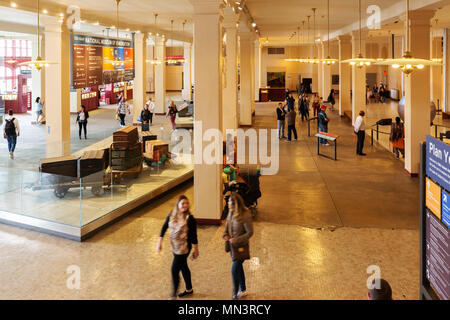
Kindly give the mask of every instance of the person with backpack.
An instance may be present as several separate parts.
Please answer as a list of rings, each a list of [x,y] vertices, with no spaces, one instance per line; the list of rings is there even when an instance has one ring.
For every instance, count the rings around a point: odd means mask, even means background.
[[[89,118],[89,114],[84,105],[81,105],[81,109],[77,114],[76,123],[78,123],[79,127],[79,138],[81,141],[81,137],[82,129],[84,129],[84,135],[86,140],[87,138],[87,119]]]
[[[3,130],[4,138],[7,140],[8,144],[8,149],[10,156],[11,159],[14,159],[14,153],[17,141],[17,137],[20,136],[20,130],[19,121],[15,118],[13,116],[13,111],[11,108],[8,112],[8,116],[5,120],[5,122]]]
[[[318,125],[320,132],[328,133],[328,127],[329,119],[326,113],[326,107],[327,106],[323,105],[321,106],[321,110],[318,115]],[[321,138],[320,139],[320,144],[325,145],[323,146],[328,146],[330,145],[325,139]]]
[[[192,258],[197,259],[199,255],[197,233],[197,223],[190,211],[189,201],[187,197],[182,194],[178,199],[174,208],[169,214],[164,222],[156,248],[157,253],[160,253],[162,249],[162,240],[167,229],[170,228],[170,238],[173,255],[174,256],[171,270],[173,283],[173,290],[171,295],[171,299],[176,299],[180,279],[179,278],[179,274],[181,270],[186,286],[186,290],[178,295],[179,298],[194,294],[191,279],[191,274],[187,262],[188,257],[193,245],[194,249]]]
[[[405,154],[404,149],[404,127],[400,120],[400,116],[395,118],[395,124],[394,122],[391,126],[390,140],[393,146],[393,150],[395,154],[397,159],[399,159],[399,151],[402,155],[404,159]]]

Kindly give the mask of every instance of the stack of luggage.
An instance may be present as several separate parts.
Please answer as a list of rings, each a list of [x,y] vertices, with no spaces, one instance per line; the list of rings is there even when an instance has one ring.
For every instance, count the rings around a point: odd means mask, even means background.
[[[132,126],[127,126],[113,133],[113,142],[111,150],[111,170],[123,171],[143,165],[142,164],[143,157],[142,154],[142,144],[139,140],[138,131],[136,127]]]
[[[42,159],[40,161],[40,173],[41,171],[40,180],[41,184],[57,184],[69,182],[77,179],[77,158],[71,155],[69,156],[58,157]]]

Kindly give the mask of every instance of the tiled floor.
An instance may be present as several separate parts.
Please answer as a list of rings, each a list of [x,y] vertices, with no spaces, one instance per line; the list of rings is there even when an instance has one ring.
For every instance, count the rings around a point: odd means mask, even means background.
[[[394,299],[418,299],[419,293],[418,179],[412,179],[404,173],[401,162],[397,161],[380,146],[366,147],[367,157],[362,158],[355,155],[354,135],[348,122],[331,112],[330,132],[340,135],[337,162],[316,155],[315,138],[307,138],[305,124],[301,125],[299,142],[280,142],[280,169],[278,175],[261,177],[262,196],[251,242],[252,259],[244,263],[250,299],[367,299],[367,268],[372,265],[380,266],[381,276],[391,283]],[[0,224],[0,288],[0,299],[167,299],[171,287],[170,276],[171,255],[169,238],[165,237],[161,255],[154,252],[162,222],[179,194],[185,194],[193,201],[193,183],[185,183],[166,196],[136,210],[130,215],[82,243],[78,243],[43,234]],[[231,295],[231,258],[223,251],[222,226],[201,226],[199,230],[200,256],[196,261],[189,260],[195,292],[193,299],[229,299]],[[256,105],[255,128],[275,128],[275,103],[265,103]],[[67,288],[69,276],[66,269],[72,265],[79,266],[81,274],[80,290]]]

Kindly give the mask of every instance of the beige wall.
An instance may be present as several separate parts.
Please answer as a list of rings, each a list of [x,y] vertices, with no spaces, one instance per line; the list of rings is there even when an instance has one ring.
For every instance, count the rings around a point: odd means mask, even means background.
[[[166,90],[182,90],[183,82],[183,66],[172,66],[168,65],[166,69]]]

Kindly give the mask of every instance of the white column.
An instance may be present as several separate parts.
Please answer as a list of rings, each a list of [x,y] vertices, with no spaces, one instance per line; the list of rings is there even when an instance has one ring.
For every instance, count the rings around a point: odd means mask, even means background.
[[[223,11],[224,14],[223,25],[226,35],[226,41],[224,63],[224,76],[222,96],[223,106],[223,129],[237,129],[239,124],[238,103],[238,33],[236,24],[238,23],[239,17],[230,7],[226,7]]]
[[[32,68],[32,105],[38,96],[42,98],[45,91],[45,68],[38,72],[35,68]],[[40,51],[38,54],[38,42],[36,38],[37,37],[33,37],[32,44],[32,59],[35,60],[38,56],[44,56],[43,51],[44,44],[42,40],[42,36],[40,36],[41,42],[41,46]],[[32,118],[35,119],[35,116]]]
[[[450,110],[449,106],[450,100],[450,29],[446,28],[443,35],[444,40],[443,65],[443,95],[442,108],[441,108],[444,112],[448,112]]]
[[[324,100],[326,100],[331,90],[331,65],[322,64],[322,95]],[[329,55],[328,50],[328,43],[322,42],[322,57],[326,59]]]
[[[259,101],[259,89],[261,86],[261,47],[259,39],[256,39],[255,42],[255,65],[254,63],[255,69],[255,75],[254,80],[255,78],[254,93],[255,91],[254,97],[254,101]]]
[[[147,56],[146,57],[147,49],[146,43],[147,33],[136,33],[135,36],[135,77],[133,83],[133,123],[137,123],[137,119],[146,101],[147,72],[147,68],[146,64]]]
[[[317,92],[319,96],[320,95],[319,86],[319,74],[318,69],[319,69],[318,65],[320,64],[314,65],[316,64],[312,65],[312,92]],[[317,45],[313,44],[312,49],[313,55],[312,53],[312,58],[319,58],[318,53]]]
[[[443,79],[442,75],[443,67],[441,66],[434,66],[430,67],[430,77],[430,99],[434,101],[437,107],[438,101],[441,107],[443,102],[442,95],[442,87]],[[432,38],[430,50],[431,54],[430,58],[438,58],[443,59],[442,52],[442,46],[441,37],[436,37]]]
[[[254,38],[253,32],[249,31],[245,31],[247,27],[243,21],[240,25],[240,30],[245,30],[240,32],[240,125],[251,126],[252,124],[252,115],[254,103],[254,92],[253,88],[254,82],[254,58],[253,60],[254,46],[253,44]]]
[[[429,107],[430,101],[430,70],[428,66],[421,70],[417,70],[405,77],[405,170],[414,175],[419,173],[420,153],[419,144],[426,140],[426,135],[430,133],[430,111]],[[434,16],[434,11],[428,10],[410,11],[410,20],[411,32],[410,36],[411,46],[411,51],[416,58],[430,59],[430,19]]]
[[[58,63],[46,67],[45,88],[46,134],[47,157],[53,157],[66,155],[70,154],[70,56],[70,35],[65,23],[59,23],[56,18],[47,18],[42,20],[45,27],[45,56],[46,60]]]
[[[184,100],[191,101],[192,99],[191,88],[192,84],[191,73],[191,47],[192,47],[191,43],[185,43],[184,46],[184,60],[185,60],[183,68],[184,77],[183,78],[183,85],[182,96]]]
[[[202,139],[204,132],[210,129],[222,130],[222,99],[221,70],[222,42],[222,19],[219,7],[222,1],[214,0],[190,0],[194,8],[193,22],[194,26],[194,57],[195,61],[194,104],[195,121],[201,122],[201,126],[195,125],[194,130],[194,152],[203,153]],[[194,195],[195,215],[198,222],[219,223],[222,209],[222,193],[221,164],[207,164],[203,161],[194,165]]]
[[[339,115],[342,116],[344,115],[344,111],[351,110],[351,96],[350,92],[351,88],[351,69],[349,63],[344,63],[340,62],[339,65]],[[348,35],[343,35],[338,37],[339,43],[339,57],[340,61],[352,58],[352,50],[351,37]]]
[[[156,59],[163,61],[161,64],[155,64],[155,81],[154,79],[155,86],[155,113],[161,114],[166,112],[167,110],[165,95],[166,95],[166,65],[165,61],[166,53],[166,40],[164,36],[155,36],[155,49]]]
[[[366,67],[360,68],[352,66],[352,124],[354,124],[356,118],[361,110],[366,111]],[[367,30],[361,34],[361,49],[360,46],[359,31],[352,31],[352,54],[355,59],[360,52],[364,57],[366,53],[366,46]]]

